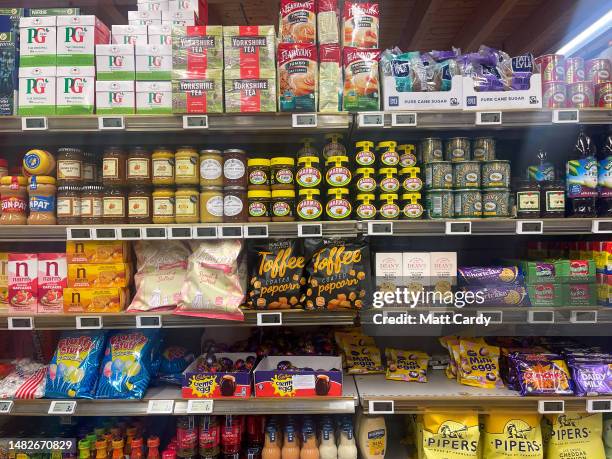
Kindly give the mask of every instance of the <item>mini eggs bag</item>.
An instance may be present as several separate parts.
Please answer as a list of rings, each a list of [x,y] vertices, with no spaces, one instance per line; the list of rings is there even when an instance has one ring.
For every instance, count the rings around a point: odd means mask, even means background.
[[[379,349],[375,346],[362,346],[351,344],[345,349],[346,357],[346,361],[349,374],[365,374],[382,373],[383,371],[382,361]]]
[[[98,370],[106,336],[105,331],[69,331],[62,334],[50,363],[46,378],[45,397],[50,398],[93,398],[96,384]]]
[[[397,380],[402,381],[427,383],[427,371],[429,359],[429,355],[423,352],[417,351],[410,351],[388,348],[385,351],[387,362],[386,380]]]
[[[100,368],[100,373],[96,393],[96,399],[141,399],[146,391],[152,376],[156,373],[160,363],[159,356],[160,334],[159,330],[134,330],[116,331],[109,337]]]
[[[473,340],[461,339],[459,347],[460,355],[459,375],[460,383],[465,385],[486,388],[504,387],[500,376],[499,365],[499,361],[500,351],[498,347],[487,345],[483,339]]]

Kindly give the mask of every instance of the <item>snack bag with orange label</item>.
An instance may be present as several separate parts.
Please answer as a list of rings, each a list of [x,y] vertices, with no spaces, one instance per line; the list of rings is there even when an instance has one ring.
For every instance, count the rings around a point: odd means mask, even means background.
[[[379,44],[379,3],[366,3],[355,1],[347,0],[344,4],[342,27],[343,31],[343,44],[345,47],[368,48],[378,48]]]
[[[467,340],[469,339],[460,339],[460,369],[459,373],[460,379],[460,383],[465,385],[486,388],[504,387],[500,376],[499,365],[499,360],[500,352],[499,347],[487,345],[483,339]]]
[[[316,44],[317,31],[316,26],[316,4],[314,0],[281,0],[280,11],[279,40],[279,44],[288,43],[297,43]]]

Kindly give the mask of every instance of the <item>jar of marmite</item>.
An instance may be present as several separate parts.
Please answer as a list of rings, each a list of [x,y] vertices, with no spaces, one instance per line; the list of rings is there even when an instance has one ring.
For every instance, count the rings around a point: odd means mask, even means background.
[[[400,183],[398,177],[398,172],[397,168],[387,167],[389,168],[381,168],[379,171],[379,187],[382,193],[397,193],[400,188]]]
[[[381,219],[390,220],[394,220],[399,218],[400,212],[400,208],[399,204],[398,195],[394,193],[386,193],[380,195],[379,214]]]
[[[379,142],[378,144],[379,168],[392,167],[397,167],[400,161],[400,156],[396,149],[398,143],[394,141],[386,141],[384,142]]]
[[[352,177],[351,171],[349,167],[349,158],[346,156],[332,156],[326,162],[326,183],[328,187],[337,188],[343,188],[350,185]]]
[[[350,219],[352,211],[352,206],[349,197],[349,190],[345,188],[330,188],[327,193],[327,199],[325,211],[326,219],[331,221],[346,220]]]
[[[375,169],[372,167],[362,167],[356,169],[355,174],[355,188],[357,193],[366,193],[374,192],[377,188],[377,183],[375,175]]]
[[[303,156],[297,159],[298,166],[296,174],[296,181],[299,188],[318,188],[321,183],[320,161],[318,156]]]
[[[376,204],[375,199],[375,195],[372,193],[361,193],[356,195],[356,207],[355,212],[357,220],[368,220],[375,219],[378,213]]]
[[[374,167],[376,162],[376,155],[374,151],[374,142],[368,141],[361,141],[356,143],[356,149],[355,160],[358,167]]]
[[[320,190],[315,188],[305,188],[299,190],[296,210],[299,220],[306,221],[316,221],[321,219],[323,208],[320,198]]]
[[[294,190],[294,174],[295,162],[294,158],[288,157],[273,157],[271,161],[271,190]]]

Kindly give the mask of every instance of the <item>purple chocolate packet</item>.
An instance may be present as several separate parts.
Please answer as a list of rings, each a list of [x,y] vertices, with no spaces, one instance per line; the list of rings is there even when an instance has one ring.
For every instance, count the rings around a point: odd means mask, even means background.
[[[575,385],[575,394],[578,396],[589,396],[612,395],[612,364],[604,362],[595,362],[573,361],[570,365],[572,375]]]
[[[518,381],[520,385],[520,392],[522,396],[537,395],[573,395],[573,382],[570,375],[570,372],[564,360],[558,356],[547,354],[535,355],[531,354],[527,355],[519,355],[514,359],[518,375]]]
[[[486,306],[530,306],[530,302],[528,297],[526,288],[519,285],[490,284],[485,286],[475,285],[469,285],[463,288],[463,292],[472,292],[477,300],[482,299],[479,305]]]
[[[518,266],[501,266],[497,267],[458,267],[459,279],[463,285],[479,285],[483,286],[494,285],[498,285],[523,284],[523,276]]]

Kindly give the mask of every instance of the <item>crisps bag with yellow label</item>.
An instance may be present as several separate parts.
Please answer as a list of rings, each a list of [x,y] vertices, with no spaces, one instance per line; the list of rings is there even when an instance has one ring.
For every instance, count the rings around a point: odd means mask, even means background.
[[[494,411],[483,416],[484,424],[482,431],[482,441],[483,457],[490,459],[538,458],[543,459],[544,451],[539,415],[535,413],[514,413],[502,411]]]
[[[573,412],[564,412],[566,413],[545,415],[542,426],[545,449],[545,459],[556,459],[560,458],[577,459],[606,459],[602,435],[602,413],[593,414]]]
[[[479,443],[480,435],[478,417],[476,411],[465,411],[460,413],[456,412],[442,412],[424,413],[423,418],[423,459],[462,459],[479,457]]]
[[[382,361],[379,349],[375,346],[360,346],[350,344],[346,350],[346,361],[349,374],[365,374],[382,373],[384,370],[382,365]]]
[[[499,359],[500,351],[498,347],[487,345],[484,340],[480,339],[472,340],[460,339],[460,383],[465,385],[486,388],[504,387],[500,376],[499,365]]]
[[[410,351],[387,348],[385,354],[387,361],[386,379],[413,382],[427,383],[427,370],[429,359],[429,355],[423,352],[417,351]]]

